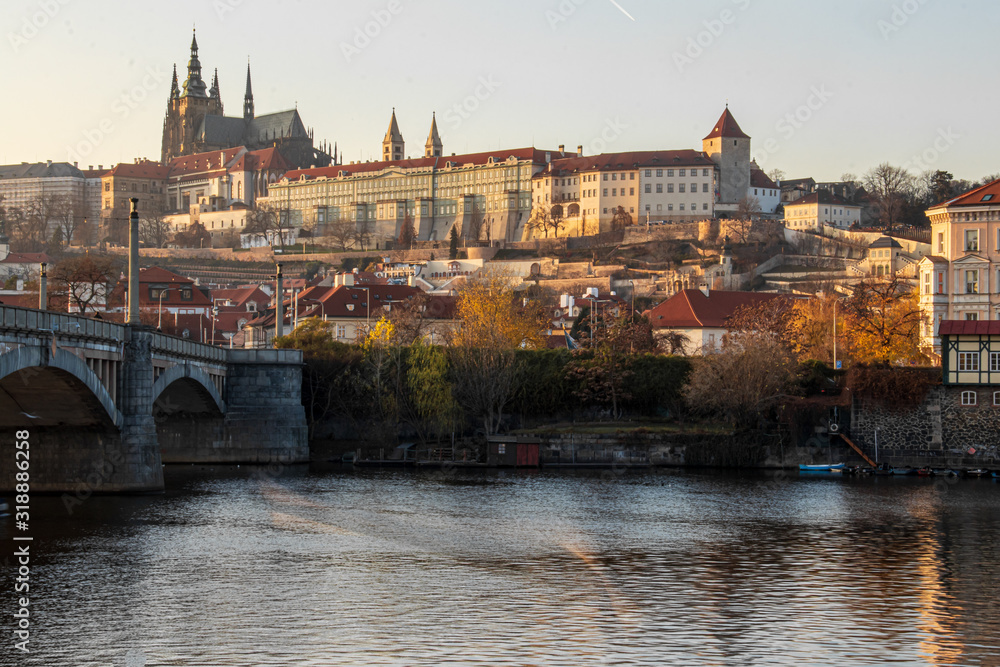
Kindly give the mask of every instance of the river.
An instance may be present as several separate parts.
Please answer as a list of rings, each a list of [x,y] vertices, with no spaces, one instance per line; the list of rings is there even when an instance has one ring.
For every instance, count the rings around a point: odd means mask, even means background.
[[[666,469],[642,472],[441,472],[223,468],[167,467],[165,495],[140,497],[91,497],[68,511],[60,497],[33,498],[30,654],[13,650],[14,564],[4,560],[2,664],[58,666],[263,665],[1000,665],[1000,484],[990,480],[800,477],[795,473],[740,473]],[[11,519],[5,519],[5,544],[13,545]]]

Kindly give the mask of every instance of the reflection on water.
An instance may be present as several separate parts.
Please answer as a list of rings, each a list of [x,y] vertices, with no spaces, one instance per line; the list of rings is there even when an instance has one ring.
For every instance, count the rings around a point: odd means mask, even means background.
[[[1000,615],[995,593],[1000,576],[1000,485],[985,480],[943,484],[921,479],[831,479],[667,470],[625,475],[531,473],[287,472],[276,477],[254,476],[245,469],[220,471],[168,470],[166,496],[91,499],[68,517],[58,498],[37,499],[33,511],[36,554],[32,572],[33,651],[28,661],[4,649],[5,664],[68,665],[614,665],[852,664],[999,665]],[[4,569],[4,618],[13,610],[11,565]]]

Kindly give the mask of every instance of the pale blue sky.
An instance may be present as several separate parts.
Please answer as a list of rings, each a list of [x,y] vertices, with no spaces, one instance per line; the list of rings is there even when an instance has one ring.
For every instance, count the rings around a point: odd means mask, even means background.
[[[841,0],[837,2],[778,0],[338,0],[176,0],[166,3],[84,0],[6,0],[1,19],[7,95],[0,109],[0,163],[77,158],[83,166],[159,157],[163,115],[173,62],[185,78],[192,23],[196,23],[205,79],[217,68],[227,115],[241,115],[247,57],[251,58],[257,114],[297,107],[318,138],[338,142],[346,161],[377,158],[393,106],[410,156],[421,156],[432,113],[436,109],[446,154],[522,146],[585,148],[585,152],[698,148],[728,101],[764,169],[780,168],[789,176],[834,180],[845,172],[861,173],[883,160],[914,170],[943,168],[969,180],[1000,171],[1000,137],[995,124],[1000,93],[993,83],[998,58],[994,40],[1000,4],[986,0]],[[368,44],[355,40],[366,25],[373,36]]]

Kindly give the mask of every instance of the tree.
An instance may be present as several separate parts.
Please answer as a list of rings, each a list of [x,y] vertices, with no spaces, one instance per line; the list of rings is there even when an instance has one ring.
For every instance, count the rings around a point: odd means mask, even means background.
[[[512,399],[517,386],[519,368],[515,351],[521,348],[533,348],[542,346],[542,332],[545,327],[544,312],[535,304],[520,305],[514,290],[515,280],[506,272],[483,269],[460,288],[456,306],[460,327],[452,334],[450,354],[454,374],[455,398],[471,415],[481,420],[485,433],[492,434],[500,428],[503,410]]]
[[[533,208],[525,226],[535,235],[542,233],[548,239],[548,232],[554,225],[550,207],[540,204],[536,204]]]
[[[785,172],[779,168],[775,168],[766,173],[769,178],[776,183],[780,183],[785,177]]]
[[[932,205],[943,202],[951,198],[954,194],[952,182],[954,176],[950,173],[942,170],[937,170],[930,175],[928,186],[928,199],[927,204]]]
[[[921,360],[922,356],[919,350],[919,328],[922,318],[918,302],[918,295],[896,275],[885,277],[870,277],[855,286],[854,291],[844,304],[846,346],[855,362],[896,364]]]
[[[212,240],[211,235],[199,221],[188,226],[186,230],[179,232],[174,235],[174,243],[181,247],[190,248],[195,248],[212,247]]]
[[[449,378],[449,367],[447,355],[443,349],[418,338],[411,343],[407,351],[406,387],[408,420],[414,427],[424,442],[430,434],[439,435],[447,431],[454,423],[458,413]]]
[[[458,242],[459,238],[458,227],[457,223],[451,227],[449,234],[449,259],[454,260],[458,258]]]
[[[402,223],[397,241],[401,249],[411,249],[416,238],[416,234],[412,218],[408,212],[407,212]]]
[[[618,206],[614,213],[612,220],[611,227],[613,231],[622,231],[624,228],[633,224],[632,214],[626,212],[623,206]]]
[[[290,214],[288,210],[280,211],[268,205],[263,204],[247,210],[246,219],[246,233],[252,234],[263,239],[269,246],[280,246],[284,245],[287,233],[292,227],[290,220]]]
[[[66,293],[71,308],[85,314],[88,310],[97,311],[99,307],[105,305],[121,271],[122,263],[118,258],[111,256],[92,255],[88,254],[66,257],[55,266],[50,275],[51,279],[58,289]]]
[[[342,250],[347,250],[350,245],[354,242],[357,229],[356,223],[344,217],[340,217],[328,223],[326,227],[328,236],[335,246]]]
[[[869,196],[869,200],[875,209],[878,220],[884,229],[888,230],[900,223],[905,209],[912,198],[914,193],[914,180],[911,174],[903,168],[893,166],[888,163],[882,163],[865,174],[863,184]]]
[[[478,204],[474,203],[472,212],[466,229],[462,230],[466,233],[465,240],[467,246],[471,240],[474,246],[480,239],[482,233],[483,223],[483,217]]]
[[[762,211],[758,197],[748,196],[743,198],[738,202],[737,209],[736,218],[729,224],[729,228],[735,233],[740,244],[747,244],[752,231],[754,222],[759,219]]]
[[[51,214],[65,244],[71,245],[79,229],[83,224],[86,211],[85,205],[81,198],[62,195],[52,197]]]
[[[749,305],[739,306],[726,321],[727,335],[742,335],[751,336],[753,340],[766,337],[772,339],[792,351],[797,347],[797,329],[800,314],[792,300],[784,297],[777,297]]]
[[[140,210],[139,231],[140,241],[150,247],[161,248],[165,246],[170,237],[170,224],[165,220],[163,205],[157,202],[151,201]]]

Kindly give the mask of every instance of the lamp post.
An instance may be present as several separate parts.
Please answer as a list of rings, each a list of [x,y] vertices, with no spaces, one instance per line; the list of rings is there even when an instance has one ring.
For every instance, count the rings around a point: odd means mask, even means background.
[[[167,288],[163,288],[158,296],[158,318],[157,331],[161,331],[162,317],[162,306],[163,296],[169,291],[176,289],[169,287]]]

